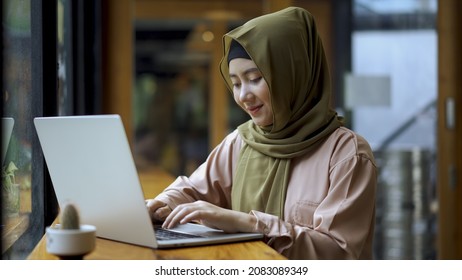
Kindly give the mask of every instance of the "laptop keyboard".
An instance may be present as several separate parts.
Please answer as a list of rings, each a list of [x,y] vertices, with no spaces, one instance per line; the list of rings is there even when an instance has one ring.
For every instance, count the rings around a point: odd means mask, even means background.
[[[183,233],[173,231],[161,228],[156,226],[155,229],[155,234],[157,239],[160,240],[171,240],[180,239],[197,238],[201,238],[201,236]]]

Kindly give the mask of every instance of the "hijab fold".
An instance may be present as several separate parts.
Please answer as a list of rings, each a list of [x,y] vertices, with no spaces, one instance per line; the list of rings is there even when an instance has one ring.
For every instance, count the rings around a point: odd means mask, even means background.
[[[301,156],[314,148],[316,144],[342,125],[342,118],[330,107],[331,91],[330,75],[322,43],[318,34],[313,17],[309,12],[301,8],[291,7],[253,19],[223,36],[224,56],[220,64],[220,70],[229,90],[232,90],[232,83],[229,77],[228,56],[231,42],[235,40],[243,47],[259,69],[269,87],[273,113],[273,124],[269,127],[259,127],[251,120],[239,126],[238,130],[245,143],[240,153],[233,181],[232,196],[232,209],[244,212],[255,210],[278,216],[282,219],[286,192],[289,181],[291,159]]]

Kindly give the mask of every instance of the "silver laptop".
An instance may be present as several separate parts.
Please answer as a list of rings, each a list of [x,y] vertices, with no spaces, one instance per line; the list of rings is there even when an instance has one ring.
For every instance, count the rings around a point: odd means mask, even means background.
[[[2,145],[2,152],[1,150],[2,156],[2,163],[4,162],[9,145],[14,125],[14,120],[13,118],[5,117],[6,118],[2,118]]]
[[[119,115],[93,115],[87,116],[53,117],[35,118],[34,122],[59,205],[62,207],[65,203],[72,202],[76,204],[80,212],[81,223],[94,225],[97,229],[97,236],[122,242],[154,248],[165,248],[213,244],[248,240],[261,239],[262,234],[246,233],[228,234],[218,230],[195,224],[180,225],[170,232],[191,234],[171,239],[161,239],[154,234],[159,231],[154,228],[145,205],[145,199],[131,151],[121,119]]]

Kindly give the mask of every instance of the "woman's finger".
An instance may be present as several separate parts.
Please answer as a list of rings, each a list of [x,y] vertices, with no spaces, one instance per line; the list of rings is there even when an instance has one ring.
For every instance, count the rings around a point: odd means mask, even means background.
[[[183,204],[176,207],[166,218],[162,226],[162,227],[170,229],[171,228],[175,227],[183,218],[186,215],[192,211],[189,206],[190,206],[189,202],[188,204]]]
[[[167,216],[171,213],[171,211],[170,207],[166,205],[166,206],[158,208],[154,213],[154,215],[153,215],[155,219],[160,221],[164,221]]]
[[[152,220],[163,221],[168,215],[171,211],[170,207],[164,203],[160,201],[152,199],[148,199],[150,200],[146,200],[146,206],[148,209],[148,211]]]

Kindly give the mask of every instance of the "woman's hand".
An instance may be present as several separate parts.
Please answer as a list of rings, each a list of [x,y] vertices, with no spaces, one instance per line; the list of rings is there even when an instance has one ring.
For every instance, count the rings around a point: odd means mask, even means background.
[[[146,205],[148,209],[148,211],[153,222],[160,221],[164,221],[166,218],[172,211],[170,207],[164,203],[158,200],[153,199],[150,199],[146,200]]]
[[[170,213],[163,224],[163,228],[172,228],[179,224],[183,224],[195,221],[210,227],[220,229],[226,232],[253,232],[256,224],[256,217],[246,213],[225,209],[204,201],[197,201],[192,203],[187,203],[179,205]]]

